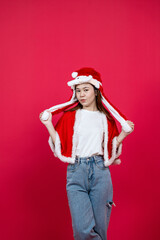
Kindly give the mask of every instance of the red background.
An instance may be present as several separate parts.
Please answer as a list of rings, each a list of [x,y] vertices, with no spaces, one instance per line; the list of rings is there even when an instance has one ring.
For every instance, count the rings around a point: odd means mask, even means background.
[[[29,240],[73,239],[72,234],[71,220],[65,187],[66,183],[66,164],[53,156],[48,144],[48,132],[39,119],[40,112],[56,104],[66,102],[71,95],[71,91],[67,85],[67,81],[71,80],[71,73],[79,68],[84,66],[93,67],[101,73],[105,93],[113,104],[135,124],[135,131],[125,139],[123,145],[123,152],[121,156],[122,165],[110,167],[114,190],[114,200],[117,206],[113,209],[108,234],[110,240],[160,239],[159,228],[160,201],[159,186],[159,172],[160,168],[159,146],[160,138],[159,121],[160,59],[160,2],[155,0],[117,0],[113,1],[97,0],[66,1],[38,0],[28,1],[6,0],[0,2],[0,22],[1,26],[0,49],[0,84],[1,110],[0,179],[0,240]],[[60,115],[56,115],[53,119],[53,124],[55,124]]]

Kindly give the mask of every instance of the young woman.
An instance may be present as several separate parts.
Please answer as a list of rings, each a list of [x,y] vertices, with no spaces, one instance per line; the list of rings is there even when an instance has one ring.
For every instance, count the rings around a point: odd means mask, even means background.
[[[82,68],[72,74],[73,80],[67,83],[73,89],[73,95],[70,101],[53,107],[40,114],[40,120],[46,127],[49,133],[49,144],[55,156],[64,162],[69,163],[67,167],[67,182],[66,187],[68,199],[72,220],[74,239],[79,240],[91,239],[100,240],[107,240],[107,231],[113,202],[113,189],[111,175],[109,165],[121,164],[119,157],[122,151],[122,142],[126,136],[130,134],[134,129],[134,123],[125,119],[127,118],[107,100],[104,96],[100,74],[92,68]],[[54,128],[52,123],[52,112],[56,113],[60,111],[64,111],[63,115]],[[120,135],[114,119],[112,115],[122,124],[122,130]],[[68,110],[64,110],[76,102],[79,104]],[[49,116],[45,117],[46,111]]]

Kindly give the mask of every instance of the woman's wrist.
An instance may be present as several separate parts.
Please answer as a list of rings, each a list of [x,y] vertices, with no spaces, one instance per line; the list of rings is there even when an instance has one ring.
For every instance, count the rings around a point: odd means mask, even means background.
[[[127,136],[125,132],[122,130],[120,134],[117,136],[117,140],[118,144],[121,144],[125,137]]]
[[[117,139],[118,144],[119,146],[122,142],[122,140],[121,142],[117,136],[116,140]]]

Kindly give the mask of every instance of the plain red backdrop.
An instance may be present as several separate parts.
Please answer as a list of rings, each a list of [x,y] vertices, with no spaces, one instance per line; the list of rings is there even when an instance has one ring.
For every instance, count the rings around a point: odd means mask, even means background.
[[[101,73],[105,93],[113,104],[135,124],[135,131],[124,140],[120,166],[110,166],[114,190],[114,199],[116,206],[112,212],[108,235],[108,240],[160,239],[159,226],[160,203],[159,184],[160,160],[159,154],[160,132],[159,128],[160,108],[159,92],[160,88],[160,13],[160,2],[155,0],[116,0],[112,1],[98,0],[58,0],[28,0],[0,1],[0,52],[0,86],[1,108],[0,179],[0,240],[30,240],[73,239],[71,221],[66,192],[66,164],[53,156],[48,144],[48,132],[39,119],[40,112],[56,104],[66,102],[71,95],[71,91],[66,82],[71,80],[71,73],[79,68],[84,66],[93,67]],[[59,119],[60,114],[53,117],[53,125]],[[120,130],[121,126],[117,123]]]

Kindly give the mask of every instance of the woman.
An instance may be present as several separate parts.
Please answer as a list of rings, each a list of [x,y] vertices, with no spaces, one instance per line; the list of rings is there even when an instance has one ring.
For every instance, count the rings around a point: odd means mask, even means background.
[[[48,142],[55,156],[64,162],[68,162],[67,171],[67,182],[66,187],[68,199],[72,220],[73,233],[76,240],[95,239],[107,240],[107,232],[113,201],[113,192],[112,181],[109,166],[121,163],[119,157],[122,151],[122,142],[126,136],[130,134],[134,129],[134,123],[125,119],[127,118],[119,112],[104,96],[100,74],[92,68],[82,68],[72,74],[73,80],[67,83],[73,89],[73,95],[70,101],[67,103],[55,106],[47,111],[49,115],[48,120],[44,120],[44,111],[40,115],[40,120],[46,127],[50,135]],[[52,121],[52,116],[51,112],[58,112],[62,110],[65,112],[54,128]],[[120,134],[119,133],[114,119],[109,112],[122,124],[122,130]],[[78,104],[74,107],[65,111],[66,107],[73,105],[76,101]],[[103,106],[102,101],[109,110],[109,111]]]

